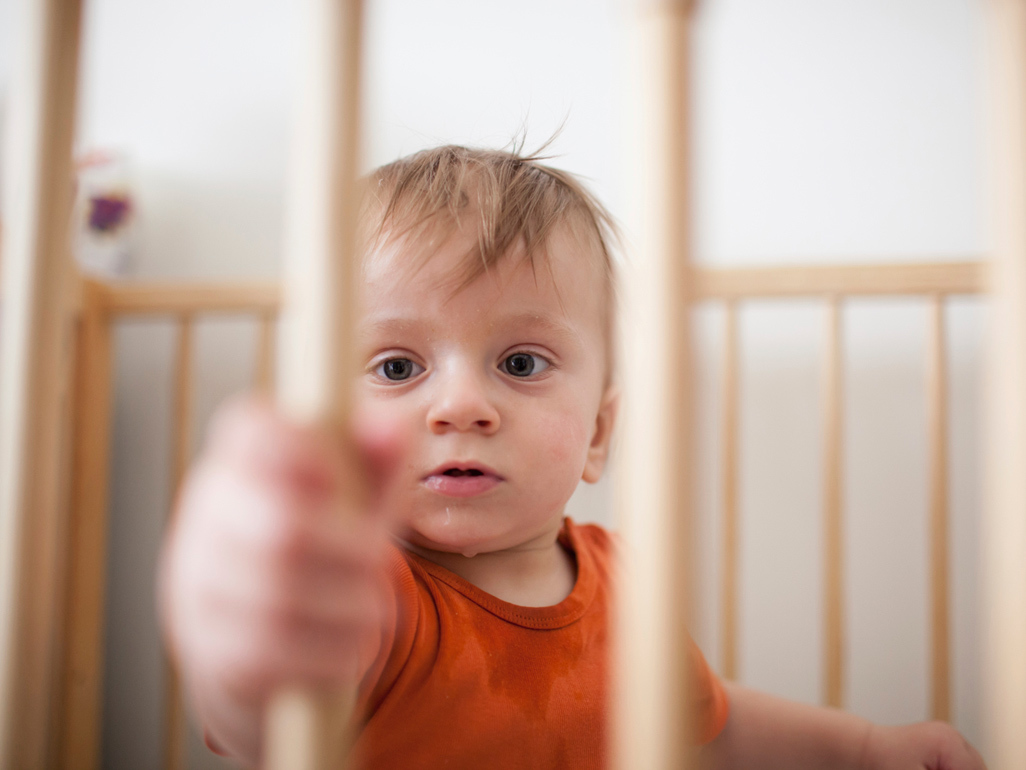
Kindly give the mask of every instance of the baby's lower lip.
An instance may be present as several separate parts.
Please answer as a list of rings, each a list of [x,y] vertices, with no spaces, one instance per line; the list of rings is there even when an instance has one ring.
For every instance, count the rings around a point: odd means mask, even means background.
[[[425,478],[423,483],[434,492],[451,497],[472,497],[488,491],[497,486],[501,481],[498,477],[489,474],[452,476],[443,474],[434,474]]]

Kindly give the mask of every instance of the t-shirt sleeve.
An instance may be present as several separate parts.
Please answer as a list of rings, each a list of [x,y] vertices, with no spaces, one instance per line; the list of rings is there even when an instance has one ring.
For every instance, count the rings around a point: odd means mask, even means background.
[[[699,648],[689,639],[689,648],[691,663],[691,688],[696,722],[695,727],[695,740],[700,745],[708,743],[717,737],[724,727],[729,715],[729,704],[726,692],[719,678],[712,672]]]

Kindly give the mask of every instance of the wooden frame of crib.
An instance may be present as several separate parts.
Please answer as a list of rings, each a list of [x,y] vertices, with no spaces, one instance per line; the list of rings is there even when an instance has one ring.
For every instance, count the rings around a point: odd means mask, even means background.
[[[253,318],[259,336],[253,387],[269,388],[275,353],[274,327],[281,309],[281,290],[277,284],[111,283],[83,280],[76,313],[78,384],[71,436],[75,454],[71,500],[65,626],[63,633],[63,670],[60,675],[60,767],[92,769],[98,765],[99,707],[101,699],[107,467],[112,366],[111,335],[119,321],[146,316],[167,318],[176,326],[178,337],[174,358],[172,478],[179,478],[188,461],[194,385],[193,326],[207,317],[229,315]],[[721,581],[724,676],[736,676],[737,552],[737,366],[736,315],[742,302],[772,298],[821,298],[827,310],[824,328],[831,330],[836,307],[850,296],[930,297],[932,361],[926,386],[930,395],[931,520],[932,686],[933,718],[947,719],[949,705],[947,511],[943,320],[938,311],[947,296],[981,294],[986,288],[986,263],[953,262],[785,268],[699,269],[693,273],[694,303],[722,302],[726,313],[722,382],[724,405],[721,419],[724,552]],[[830,626],[823,658],[829,662],[824,703],[844,705],[831,699],[842,691],[843,672],[840,663],[845,638],[839,574],[844,550],[836,524],[824,546],[824,570],[829,577],[825,616]],[[825,462],[838,482],[824,502],[824,515],[837,523],[842,513],[835,493],[840,484],[840,398],[824,401],[822,423],[827,424]],[[180,696],[170,669],[165,716],[165,768],[182,768],[184,741]],[[828,334],[827,373],[845,357],[835,334]],[[837,385],[836,377],[824,377],[824,384]]]
[[[77,0],[42,0],[30,6],[29,58],[20,107],[27,117],[15,130],[27,161],[12,172],[29,201],[5,224],[3,411],[0,418],[0,688],[0,767],[95,767],[98,757],[106,486],[110,407],[111,325],[128,314],[166,314],[179,323],[175,472],[179,476],[187,460],[192,322],[205,313],[249,313],[261,319],[260,381],[267,384],[274,354],[272,327],[282,300],[277,286],[107,285],[80,279],[69,270],[62,238],[70,209],[71,148],[80,11]],[[650,262],[639,260],[627,315],[643,343],[624,347],[628,356],[687,349],[686,310],[689,301],[726,301],[724,441],[724,659],[730,676],[736,623],[736,306],[751,297],[820,296],[826,300],[825,454],[826,703],[843,700],[840,508],[840,306],[845,296],[877,294],[932,296],[930,385],[934,715],[946,716],[948,689],[943,297],[984,291],[991,268],[998,328],[992,350],[994,392],[1004,413],[992,423],[988,515],[985,530],[988,646],[992,765],[997,770],[1026,765],[1026,740],[1018,729],[1026,717],[1026,495],[1021,480],[1026,463],[1026,407],[1014,396],[1026,392],[1026,219],[1025,163],[1007,163],[997,185],[1008,205],[999,209],[997,252],[992,268],[972,263],[724,270],[687,269],[686,190],[687,43],[692,2],[647,3],[640,25],[647,44],[649,154],[640,187],[652,207],[640,229]],[[689,548],[688,487],[668,485],[657,469],[687,463],[689,401],[627,382],[625,462],[654,468],[648,518],[626,515],[624,532],[655,555],[637,569],[629,590],[643,596],[657,580],[684,592],[656,591],[659,603],[638,604],[622,642],[616,758],[620,767],[681,768],[687,756],[675,726],[685,720],[683,678],[668,676],[679,664],[689,579],[674,551]],[[335,37],[324,41],[319,64],[324,78],[312,115],[339,128],[311,151],[330,168],[354,169],[359,2],[324,0],[320,9]],[[1004,134],[1000,145],[1012,160],[1026,158],[1026,1],[992,0]],[[346,253],[352,227],[333,230],[325,219],[296,224],[297,252]],[[322,202],[321,212],[353,211],[349,192],[308,176],[302,190]],[[296,744],[287,730],[281,746],[283,765],[307,752],[317,730]],[[302,409],[323,415],[343,412],[315,396]],[[345,339],[345,325],[323,318],[309,322],[334,327],[327,340]],[[169,727],[168,762],[174,767],[176,725]],[[646,400],[660,408],[661,421],[645,415]],[[69,484],[60,484],[61,468],[71,468]],[[339,377],[344,361],[326,367]]]

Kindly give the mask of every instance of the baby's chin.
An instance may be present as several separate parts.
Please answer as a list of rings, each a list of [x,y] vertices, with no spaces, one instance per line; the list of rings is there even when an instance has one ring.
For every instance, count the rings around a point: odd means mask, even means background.
[[[451,506],[439,511],[423,512],[407,520],[401,532],[402,539],[420,549],[469,557],[517,549],[523,545],[547,538],[550,531],[553,538],[562,524],[562,515],[543,522],[513,521],[506,512],[486,512],[469,507]]]
[[[420,549],[444,553],[457,554],[470,557],[483,553],[502,549],[504,545],[481,530],[480,522],[466,521],[466,517],[453,510],[445,513],[417,517],[416,521],[408,522],[401,532],[402,540]]]

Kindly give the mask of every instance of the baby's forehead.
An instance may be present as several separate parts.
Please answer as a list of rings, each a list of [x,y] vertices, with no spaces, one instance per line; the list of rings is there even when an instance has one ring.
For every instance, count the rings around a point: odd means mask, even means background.
[[[600,258],[593,253],[593,246],[568,230],[554,230],[542,248],[529,255],[524,248],[513,248],[490,266],[482,268],[473,235],[463,231],[448,232],[404,233],[397,237],[381,239],[366,255],[362,275],[361,296],[362,316],[374,323],[376,318],[389,316],[422,317],[458,313],[463,320],[472,322],[475,313],[489,322],[498,317],[528,317],[533,313],[593,328],[605,326],[609,291]]]

